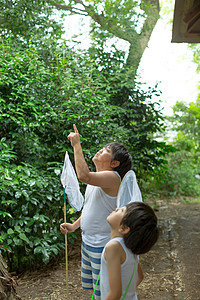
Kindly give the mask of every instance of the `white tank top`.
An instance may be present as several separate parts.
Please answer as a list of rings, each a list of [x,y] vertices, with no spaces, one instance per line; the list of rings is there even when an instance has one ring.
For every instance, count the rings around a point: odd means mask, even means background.
[[[104,247],[106,243],[110,240],[110,226],[107,221],[107,217],[112,211],[116,209],[117,205],[117,197],[112,197],[107,194],[99,187],[95,186],[87,185],[85,196],[85,201],[81,216],[81,220],[82,238],[83,242],[90,246],[97,247]],[[115,172],[118,176],[120,175],[116,172]]]
[[[116,237],[109,241],[109,243],[116,241],[120,243],[124,250],[126,254],[126,258],[124,263],[122,264],[121,265],[121,269],[122,291],[122,295],[120,299],[122,299],[125,292],[134,270],[134,274],[130,285],[125,298],[127,300],[137,300],[136,289],[136,284],[138,276],[138,268],[139,256],[135,255],[125,246],[124,241],[122,237]],[[104,249],[101,258],[101,267],[100,282],[101,300],[105,300],[108,293],[110,289],[109,284],[109,280],[107,267],[107,263],[104,256],[105,248]]]

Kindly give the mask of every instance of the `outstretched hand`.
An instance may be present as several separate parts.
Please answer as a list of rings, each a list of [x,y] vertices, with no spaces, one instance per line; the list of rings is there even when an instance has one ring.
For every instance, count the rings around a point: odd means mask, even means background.
[[[80,139],[78,130],[75,124],[73,124],[73,126],[74,132],[71,132],[67,137],[70,141],[73,148],[76,144],[78,144],[80,143]]]

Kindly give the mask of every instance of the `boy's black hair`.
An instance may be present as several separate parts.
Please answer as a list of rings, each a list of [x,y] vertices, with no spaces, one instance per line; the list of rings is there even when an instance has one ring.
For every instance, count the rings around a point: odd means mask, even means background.
[[[149,251],[158,239],[159,235],[159,231],[157,223],[157,218],[152,208],[148,205],[142,202],[133,202],[126,206],[127,209],[125,215],[121,221],[121,225],[130,228],[129,232],[123,236],[126,247],[130,249],[134,254],[143,254]]]
[[[112,161],[114,161],[115,160],[120,162],[120,165],[114,169],[114,170],[118,172],[122,180],[124,176],[131,168],[132,166],[132,159],[130,154],[126,148],[126,147],[119,143],[114,142],[106,145],[105,148],[107,148],[111,149],[112,155]]]

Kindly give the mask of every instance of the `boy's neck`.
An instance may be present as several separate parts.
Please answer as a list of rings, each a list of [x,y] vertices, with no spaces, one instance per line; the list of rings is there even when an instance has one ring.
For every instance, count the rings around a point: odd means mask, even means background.
[[[97,167],[96,165],[96,172],[107,171],[114,171],[114,169],[110,167],[111,168],[107,167],[99,166]]]
[[[118,237],[123,237],[123,235],[118,232],[120,231],[116,230],[112,230],[111,228],[111,239]]]

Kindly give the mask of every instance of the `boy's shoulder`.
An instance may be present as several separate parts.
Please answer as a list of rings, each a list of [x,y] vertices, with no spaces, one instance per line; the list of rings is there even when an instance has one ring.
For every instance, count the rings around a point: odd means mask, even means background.
[[[116,255],[117,250],[118,252],[121,247],[121,245],[119,241],[114,240],[111,240],[106,244],[105,248],[106,252],[114,252]]]
[[[119,259],[124,261],[126,256],[125,252],[119,240],[111,240],[106,244],[105,249],[105,257],[107,260],[114,261]]]
[[[121,238],[113,238],[115,239],[111,239],[105,246],[105,250],[106,249],[109,251],[119,251],[117,250],[123,248],[120,242]]]

